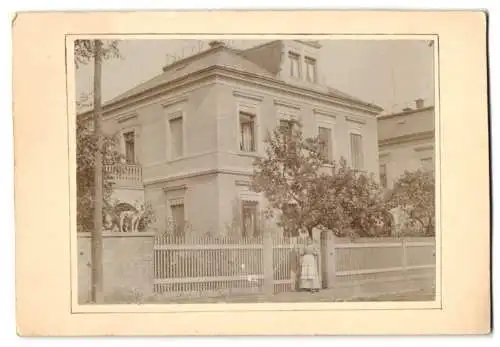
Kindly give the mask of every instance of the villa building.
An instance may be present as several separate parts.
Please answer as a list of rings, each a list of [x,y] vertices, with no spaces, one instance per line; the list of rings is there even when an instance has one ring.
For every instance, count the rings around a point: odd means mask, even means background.
[[[225,233],[228,225],[239,224],[241,233],[248,235],[256,232],[260,209],[265,208],[266,202],[262,195],[251,191],[249,187],[253,160],[264,153],[264,139],[269,130],[292,120],[300,120],[305,136],[321,136],[326,156],[335,161],[343,157],[355,168],[379,175],[379,142],[382,153],[395,159],[394,142],[390,137],[392,130],[384,124],[377,135],[377,124],[401,118],[394,115],[376,120],[381,108],[348,95],[325,85],[321,75],[322,68],[321,45],[315,41],[284,41],[278,40],[245,50],[231,48],[218,41],[211,42],[210,48],[164,67],[162,73],[106,103],[103,107],[103,130],[109,133],[121,133],[121,147],[127,163],[127,170],[115,175],[115,198],[130,205],[135,201],[149,201],[153,206],[157,221],[155,227],[161,230],[171,217],[181,233],[187,221],[195,233]],[[422,109],[412,118],[401,117],[411,128],[415,118],[422,121],[423,131],[427,137],[427,111]],[[419,134],[419,146],[427,146],[431,139]],[[387,160],[384,165],[396,175],[397,171]],[[427,152],[423,149],[418,152],[425,160]]]
[[[378,130],[379,152],[380,167],[379,168],[381,185],[386,188],[391,188],[396,180],[404,174],[405,170],[411,171],[421,169],[434,171],[435,161],[435,121],[434,106],[425,106],[422,99],[415,100],[415,108],[406,108],[401,112],[378,116]]]

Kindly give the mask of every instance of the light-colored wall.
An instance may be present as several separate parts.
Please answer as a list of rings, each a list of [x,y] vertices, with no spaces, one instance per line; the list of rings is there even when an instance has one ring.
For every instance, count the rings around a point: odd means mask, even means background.
[[[434,107],[425,107],[421,109],[415,109],[411,111],[391,115],[381,116],[378,119],[378,135],[379,141],[383,141],[394,138],[404,136],[427,132],[433,132],[435,128],[435,118]]]
[[[414,171],[423,168],[421,160],[430,157],[435,164],[435,141],[434,130],[435,128],[434,107],[427,107],[421,110],[415,110],[408,112],[378,118],[379,159],[380,165],[386,165],[388,188],[391,188],[397,179],[403,175],[405,171]]]
[[[403,175],[405,171],[415,171],[423,168],[421,161],[421,159],[428,158],[435,160],[434,145],[434,139],[432,138],[425,140],[413,141],[387,146],[381,146],[380,151],[380,165],[386,164],[388,188],[392,188],[397,179]]]
[[[150,227],[160,231],[165,230],[168,218],[171,217],[171,212],[169,202],[176,200],[184,200],[185,218],[193,232],[197,234],[203,234],[208,232],[215,233],[219,232],[219,220],[218,216],[219,210],[218,197],[221,192],[217,183],[217,178],[215,174],[205,174],[173,180],[166,182],[160,182],[146,186],[145,191],[145,200],[151,202],[155,213],[156,223]]]
[[[112,233],[103,235],[103,283],[104,297],[107,303],[111,303],[115,301],[134,300],[151,296],[153,289],[153,249],[154,233],[142,232],[144,233]],[[78,249],[77,261],[78,271],[78,299],[80,303],[87,303],[90,298],[91,242],[90,233],[78,233],[77,245]]]
[[[181,90],[135,108],[133,112],[136,116],[120,123],[115,120],[127,112],[112,117],[107,121],[118,130],[120,126],[139,128],[138,153],[145,190],[144,200],[151,202],[156,212],[157,222],[155,228],[163,229],[169,213],[164,188],[185,184],[185,206],[186,218],[196,232],[204,233],[210,231],[222,232],[233,219],[231,209],[228,205],[237,197],[238,188],[236,182],[239,178],[248,179],[252,173],[252,164],[256,156],[264,154],[264,139],[279,123],[280,119],[296,119],[302,122],[305,136],[316,136],[319,122],[326,123],[332,126],[334,159],[346,158],[350,163],[349,132],[354,131],[363,135],[365,170],[378,176],[378,156],[376,118],[372,115],[310,98],[303,95],[292,94],[263,86],[253,87],[245,83],[224,79],[218,79],[211,82]],[[256,142],[257,154],[240,153],[239,145],[239,110],[257,114]],[[174,159],[169,155],[170,145],[168,121],[170,113],[182,112],[184,125],[184,157]],[[261,206],[266,204],[262,199]]]
[[[317,132],[318,121],[328,119],[332,126],[334,154],[334,159],[339,160],[342,156],[350,162],[349,132],[359,132],[363,137],[365,170],[378,176],[378,152],[377,121],[375,116],[366,114],[351,109],[347,110],[338,106],[328,104],[304,97],[262,88],[254,88],[233,82],[226,82],[217,85],[218,115],[218,149],[219,153],[218,164],[219,168],[228,168],[235,169],[245,172],[251,172],[254,155],[239,152],[238,108],[257,114],[257,126],[256,137],[258,154],[264,155],[264,138],[279,124],[279,120],[293,117],[303,123],[303,131],[305,136],[316,136]]]

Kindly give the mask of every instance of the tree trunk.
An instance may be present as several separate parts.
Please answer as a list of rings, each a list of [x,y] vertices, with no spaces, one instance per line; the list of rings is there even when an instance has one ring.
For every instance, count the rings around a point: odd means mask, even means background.
[[[91,275],[91,300],[95,303],[102,303],[103,299],[103,264],[102,260],[103,248],[102,240],[103,210],[103,179],[102,156],[102,141],[100,120],[102,111],[101,106],[101,50],[102,42],[99,40],[94,40],[94,100],[93,104],[94,112],[93,117],[95,141],[96,141],[95,164],[95,168],[94,181],[95,185],[94,204],[94,227],[92,231],[91,254],[91,264],[92,268]]]

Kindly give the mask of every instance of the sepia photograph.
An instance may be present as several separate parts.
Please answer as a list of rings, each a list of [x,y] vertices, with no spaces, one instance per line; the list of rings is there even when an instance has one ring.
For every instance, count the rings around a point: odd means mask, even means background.
[[[436,180],[439,173],[436,61],[438,40],[433,36],[380,35],[364,38],[343,37],[312,39],[306,35],[293,39],[234,39],[217,38],[191,39],[187,34],[185,39],[72,38],[74,72],[74,95],[76,115],[76,227],[76,255],[77,283],[72,283],[80,304],[123,304],[365,302],[436,301],[437,276],[436,249],[439,227],[436,214]]]
[[[485,334],[491,332],[490,181],[486,14],[479,11],[185,11],[119,12],[36,12],[17,15],[13,25],[13,95],[16,252],[16,322],[19,336],[133,336],[372,335]]]

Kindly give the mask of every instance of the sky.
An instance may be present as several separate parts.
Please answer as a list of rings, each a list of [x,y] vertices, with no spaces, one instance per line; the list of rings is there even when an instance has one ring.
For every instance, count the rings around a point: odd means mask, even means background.
[[[321,40],[320,71],[327,85],[357,97],[365,101],[374,103],[384,108],[386,113],[395,112],[414,105],[414,99],[423,98],[427,106],[434,103],[434,46],[429,46],[428,41],[422,40],[372,40],[345,39],[341,40]],[[119,48],[123,58],[106,61],[102,70],[102,90],[104,102],[161,73],[163,67],[175,57],[179,58],[187,56],[200,49],[207,49],[209,40],[165,40],[149,39],[147,40],[127,40],[120,42]],[[93,65],[89,64],[76,70],[76,96],[92,91]],[[266,42],[265,40],[227,40],[227,44],[239,49],[248,48]]]

